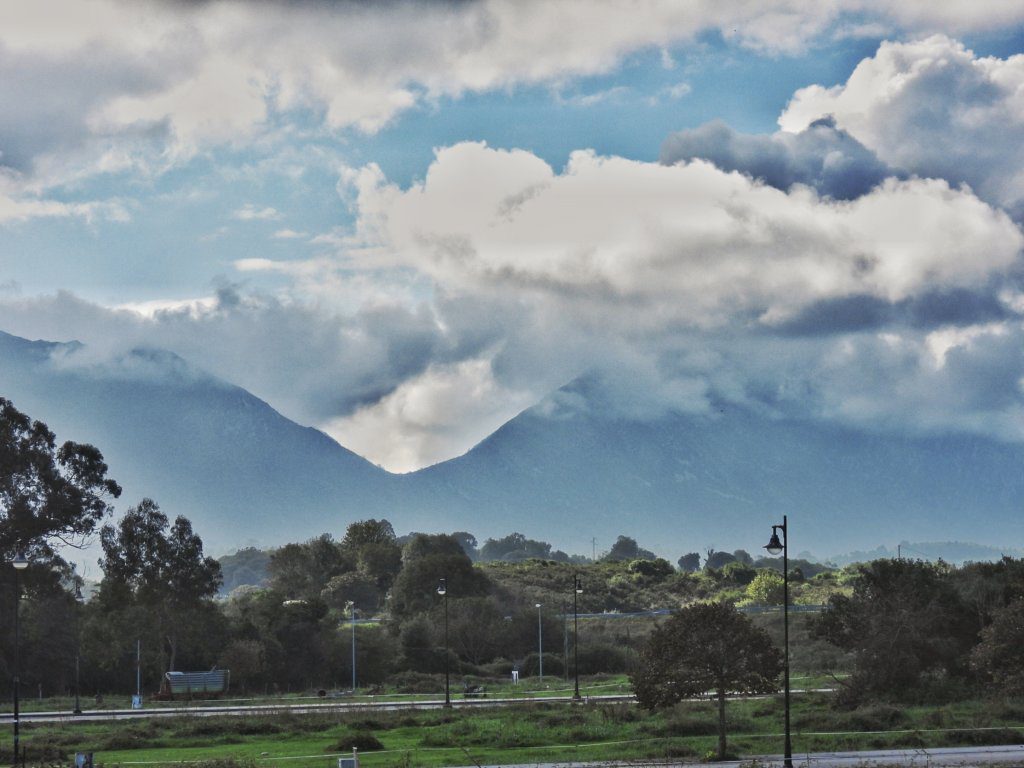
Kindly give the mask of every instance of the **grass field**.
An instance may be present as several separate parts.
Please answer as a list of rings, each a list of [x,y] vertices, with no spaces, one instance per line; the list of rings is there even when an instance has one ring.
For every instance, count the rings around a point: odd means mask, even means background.
[[[444,696],[444,675],[435,675],[431,692],[404,693],[392,688],[377,689],[371,694],[367,689],[339,692],[330,691],[326,697],[321,697],[312,692],[275,696],[247,696],[230,694],[221,698],[163,701],[149,699],[145,701],[145,709],[170,709],[182,707],[213,707],[229,705],[290,705],[328,702],[375,703],[419,701],[435,701]],[[572,695],[573,680],[548,676],[543,681],[536,677],[523,679],[516,686],[505,680],[472,678],[470,683],[483,685],[485,698],[514,698],[531,699]],[[598,675],[582,681],[581,695],[616,694],[630,694],[632,690],[627,675]],[[23,698],[21,712],[47,712],[72,711],[74,704],[73,697]],[[82,697],[81,706],[84,711],[93,711],[131,709],[131,695],[106,695],[99,704],[91,697]],[[452,676],[451,693],[453,699],[463,698],[463,678]],[[0,713],[11,713],[12,707],[8,700],[0,705]],[[826,677],[814,677],[824,686]]]
[[[360,746],[362,766],[435,766],[579,759],[702,758],[715,747],[716,713],[712,702],[687,702],[665,712],[648,713],[631,704],[597,704],[537,703],[498,708],[298,715],[285,712],[259,717],[185,717],[101,724],[78,722],[23,726],[23,740],[30,762],[66,760],[74,751],[90,751],[105,765],[215,760],[248,764],[323,767],[336,765],[336,756],[350,753],[352,745]],[[1017,743],[1024,737],[1024,703],[971,701],[937,707],[898,707],[879,705],[847,711],[834,710],[829,693],[794,696],[793,721],[795,751]],[[728,706],[730,750],[739,756],[781,751],[782,704],[780,698],[733,700]],[[11,743],[8,731],[0,742],[0,759],[9,759]]]

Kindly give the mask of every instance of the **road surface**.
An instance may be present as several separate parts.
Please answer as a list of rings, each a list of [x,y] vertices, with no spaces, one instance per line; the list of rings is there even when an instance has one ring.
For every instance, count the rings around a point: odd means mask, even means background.
[[[972,766],[1024,766],[1024,745],[1002,746],[837,752],[828,752],[794,755],[793,761],[795,768],[860,768],[888,766],[902,766],[928,768],[943,766],[961,768]],[[749,756],[741,760],[709,763],[637,761],[629,762],[573,762],[487,766],[467,766],[463,768],[634,768],[640,766],[649,766],[693,768],[736,768],[740,766],[755,768],[783,768],[782,755]]]

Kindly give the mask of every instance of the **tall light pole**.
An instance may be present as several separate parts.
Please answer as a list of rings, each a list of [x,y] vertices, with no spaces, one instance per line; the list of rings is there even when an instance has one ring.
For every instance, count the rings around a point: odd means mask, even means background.
[[[785,768],[793,768],[790,717],[790,680],[788,606],[789,602],[788,589],[788,541],[787,516],[784,515],[782,525],[772,525],[772,533],[769,543],[764,547],[770,555],[776,556],[781,553],[783,557],[784,603],[784,699],[785,721],[784,764]],[[781,542],[779,536],[780,529],[782,533]]]
[[[578,653],[578,595],[583,593],[581,580],[579,574],[574,574],[574,588],[573,592],[574,604],[573,602],[574,612],[573,651],[574,657],[573,661],[575,684],[573,699],[578,702],[581,698],[579,684]]]
[[[447,709],[451,707],[450,690],[450,657],[448,645],[448,601],[447,578],[441,577],[437,589],[437,593],[444,598],[444,627],[445,649],[445,701],[444,705]]]
[[[568,655],[569,645],[569,641],[567,619],[567,604],[563,601],[561,605],[561,611],[563,623],[563,672],[566,683],[568,681],[569,673]]]
[[[538,651],[539,673],[540,684],[543,685],[543,645],[542,622],[542,613],[541,615],[542,604],[538,603],[535,606],[538,612]]]
[[[352,650],[352,656],[351,660],[352,666],[352,691],[354,696],[357,682],[356,663],[356,608],[354,602],[351,605],[351,628],[352,636],[351,640]]]
[[[20,681],[20,632],[19,628],[20,588],[19,573],[27,568],[29,561],[22,552],[18,552],[12,562],[14,573],[15,601],[14,606],[14,632],[15,636],[13,674],[13,766],[17,766],[20,753],[20,724],[19,703]]]
[[[75,587],[76,607],[76,617],[75,626],[76,642],[75,665],[75,697],[73,714],[78,715],[82,714],[80,699],[80,657],[81,645],[80,616],[82,595],[80,586],[76,583]]]

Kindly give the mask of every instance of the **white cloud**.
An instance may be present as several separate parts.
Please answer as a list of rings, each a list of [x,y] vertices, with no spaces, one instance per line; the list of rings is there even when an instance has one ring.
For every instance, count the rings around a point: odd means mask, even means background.
[[[1024,236],[1005,214],[941,180],[891,181],[849,203],[822,199],[804,186],[784,192],[700,162],[668,167],[577,151],[560,175],[532,154],[467,143],[440,150],[424,181],[403,191],[380,180],[362,187],[358,199],[361,233],[370,252],[385,263],[403,264],[425,272],[452,290],[502,290],[559,297],[575,307],[574,312],[635,313],[638,307],[691,326],[708,327],[753,316],[775,324],[814,302],[851,295],[868,295],[895,302],[923,291],[978,286],[1017,263]]]
[[[846,130],[890,165],[919,175],[945,178],[953,183],[967,182],[984,200],[1024,212],[1024,88],[1024,54],[1005,59],[979,58],[957,41],[938,35],[910,43],[883,42],[875,56],[861,61],[845,83],[828,88],[816,84],[797,91],[778,122],[785,131],[798,132],[822,116],[832,115],[838,127]]]
[[[322,427],[345,445],[361,455],[395,472],[406,472],[450,458],[453,445],[469,446],[536,401],[535,391],[511,391],[495,380],[489,359],[481,358],[446,366],[432,366],[418,376],[405,382],[379,401],[358,410],[350,416],[330,421]]]
[[[155,319],[162,313],[184,313],[196,319],[206,312],[216,308],[218,299],[214,296],[196,298],[180,299],[162,299],[140,302],[131,302],[118,305],[112,308],[116,311],[123,310],[148,319]]]
[[[296,231],[291,229],[285,228],[274,232],[272,236],[275,239],[283,240],[302,239],[308,237],[308,233]]]
[[[681,98],[691,93],[692,92],[692,88],[688,82],[679,82],[665,89],[664,93],[670,98],[676,100]]]
[[[89,224],[102,220],[123,223],[129,221],[131,217],[128,208],[120,201],[93,201],[72,203],[43,198],[19,192],[16,185],[0,185],[0,226],[11,225],[41,218],[77,218]],[[6,192],[4,186],[9,187]]]
[[[121,168],[158,169],[194,154],[210,143],[236,144],[254,139],[280,114],[309,107],[333,130],[377,131],[419,103],[524,84],[562,84],[573,78],[609,72],[635,51],[662,50],[663,65],[672,63],[670,48],[715,29],[740,44],[768,51],[797,52],[849,15],[863,23],[913,31],[998,29],[1024,20],[1024,7],[995,0],[984,4],[920,3],[894,5],[873,0],[838,0],[828,3],[782,0],[753,3],[680,3],[675,0],[644,0],[634,3],[547,2],[543,0],[481,0],[459,3],[346,3],[232,2],[176,3],[159,0],[41,0],[31,3],[7,2],[0,34],[0,64],[8,74],[0,84],[4,163],[56,183],[79,174]]]
[[[233,218],[243,221],[265,221],[280,219],[282,214],[272,207],[266,207],[260,208],[252,204],[247,204],[233,212]]]
[[[591,107],[605,102],[614,101],[620,99],[630,92],[630,88],[623,86],[616,86],[611,88],[586,94],[578,94],[562,100],[566,103],[581,107]]]

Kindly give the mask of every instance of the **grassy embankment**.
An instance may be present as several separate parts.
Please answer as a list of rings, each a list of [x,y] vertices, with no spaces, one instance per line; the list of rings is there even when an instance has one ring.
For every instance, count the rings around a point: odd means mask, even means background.
[[[363,766],[431,766],[580,759],[594,760],[681,757],[704,757],[715,745],[716,714],[712,702],[690,702],[665,712],[648,713],[631,704],[575,705],[552,703],[493,708],[392,712],[369,711],[296,716],[285,713],[256,717],[187,717],[115,723],[69,723],[25,726],[24,738],[30,760],[64,760],[75,751],[93,751],[103,764],[196,760],[232,760],[267,765],[281,764],[272,758],[289,758],[285,764],[297,768],[332,765],[335,756],[360,743]],[[794,748],[798,751],[1015,743],[1024,738],[1024,703],[971,701],[939,706],[903,707],[879,705],[848,711],[835,710],[827,693],[793,697]],[[782,704],[777,698],[737,700],[729,704],[731,751],[742,755],[778,752],[781,747]],[[0,760],[10,755],[10,734],[0,744]]]

